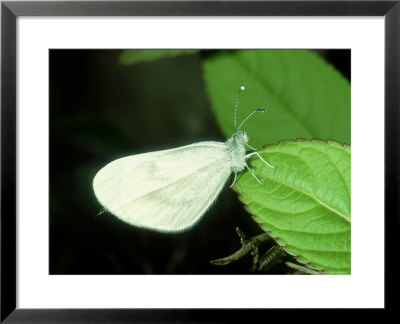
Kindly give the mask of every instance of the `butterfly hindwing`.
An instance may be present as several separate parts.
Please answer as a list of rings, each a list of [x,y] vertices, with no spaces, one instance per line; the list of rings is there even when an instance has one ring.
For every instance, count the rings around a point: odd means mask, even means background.
[[[178,232],[189,228],[197,222],[216,198],[230,175],[229,154],[225,143],[218,142],[202,142],[174,149],[134,155],[113,161],[98,172],[93,181],[93,187],[97,198],[106,209],[122,220],[132,225],[167,232]]]

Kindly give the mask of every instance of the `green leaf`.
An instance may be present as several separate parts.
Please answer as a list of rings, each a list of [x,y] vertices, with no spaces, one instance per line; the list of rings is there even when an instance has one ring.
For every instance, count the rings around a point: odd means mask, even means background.
[[[200,51],[196,49],[173,49],[169,50],[161,49],[154,49],[150,50],[146,50],[124,50],[120,56],[119,60],[122,65],[130,65],[143,62],[148,62],[152,61],[166,57],[175,57],[173,56],[192,54]]]
[[[269,233],[288,253],[296,256],[298,261],[329,274],[349,274],[351,270],[351,194],[350,186],[351,174],[351,154],[350,147],[333,141],[326,142],[319,140],[300,140],[296,141],[283,141],[276,145],[270,145],[259,151],[260,155],[276,168],[271,168],[255,155],[248,161],[251,169],[263,185],[259,184],[249,172],[244,172],[239,178],[233,188],[239,195],[239,199],[246,205],[246,209],[263,230]]]
[[[244,85],[246,89],[240,96],[238,111],[238,123],[244,119],[250,112],[258,108],[264,108],[269,112],[261,116],[254,116],[245,123],[243,127],[250,137],[250,146],[260,146],[265,143],[275,143],[283,139],[308,138],[334,139],[338,141],[350,144],[350,83],[334,67],[327,63],[317,53],[307,50],[236,50],[234,51],[221,51],[206,57],[203,61],[204,78],[212,107],[222,130],[226,137],[230,137],[234,131],[233,120],[235,97],[240,86]]]

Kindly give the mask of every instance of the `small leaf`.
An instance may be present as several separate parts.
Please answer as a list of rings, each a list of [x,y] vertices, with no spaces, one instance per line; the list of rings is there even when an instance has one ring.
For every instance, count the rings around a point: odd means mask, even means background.
[[[120,56],[119,60],[122,65],[130,65],[143,62],[148,62],[152,61],[166,57],[175,57],[173,56],[192,54],[200,51],[196,49],[166,49],[168,50],[162,49],[154,49],[150,50],[146,49],[147,50],[124,50]]]
[[[204,78],[210,101],[218,122],[225,136],[229,138],[233,132],[233,114],[235,102],[235,96],[240,86],[244,85],[247,89],[240,96],[237,119],[239,123],[252,111],[258,108],[265,108],[269,113],[252,117],[244,124],[243,129],[248,133],[250,140],[250,145],[256,147],[266,143],[275,143],[282,139],[299,138],[312,138],[331,139],[350,144],[350,82],[334,68],[314,52],[307,50],[236,50],[234,51],[221,51],[207,56],[203,61]]]
[[[296,141],[283,141],[276,145],[268,146],[258,152],[264,159],[276,168],[270,168],[256,156],[252,157],[248,162],[251,169],[263,185],[259,184],[248,172],[244,172],[239,178],[233,188],[239,194],[239,198],[246,206],[246,210],[254,216],[254,220],[282,246],[290,254],[296,256],[298,261],[318,270],[322,270],[329,274],[349,274],[351,270],[351,199],[350,191],[351,169],[351,152],[349,146],[344,146],[332,141],[326,142],[319,140],[300,140]]]

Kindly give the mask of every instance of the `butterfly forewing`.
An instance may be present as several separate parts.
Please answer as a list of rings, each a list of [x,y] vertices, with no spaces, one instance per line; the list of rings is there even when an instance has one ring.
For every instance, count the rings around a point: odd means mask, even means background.
[[[130,156],[113,161],[98,172],[94,179],[93,186],[97,198],[106,209],[122,220],[132,225],[148,228],[165,232],[178,232],[189,228],[197,222],[215,199],[227,180],[231,172],[229,161],[230,155],[225,143],[218,142],[202,142],[174,149]]]

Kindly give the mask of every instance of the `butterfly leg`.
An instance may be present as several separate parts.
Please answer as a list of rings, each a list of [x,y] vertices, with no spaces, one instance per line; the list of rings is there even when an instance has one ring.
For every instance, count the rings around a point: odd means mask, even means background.
[[[109,211],[105,208],[102,208],[98,214],[95,216],[98,216],[108,212]]]
[[[234,180],[230,187],[231,188],[232,188],[236,181],[237,177],[237,172],[234,172]]]
[[[256,176],[251,170],[246,163],[246,167],[251,175],[256,179],[259,184],[263,185],[263,184]]]
[[[253,148],[253,147],[246,143],[245,145],[251,149],[255,151],[256,150],[258,149]]]
[[[264,160],[258,152],[255,152],[251,153],[247,155],[246,154],[246,159],[250,157],[251,156],[256,155],[267,165],[272,168],[276,168],[275,167],[271,165],[265,160]]]

